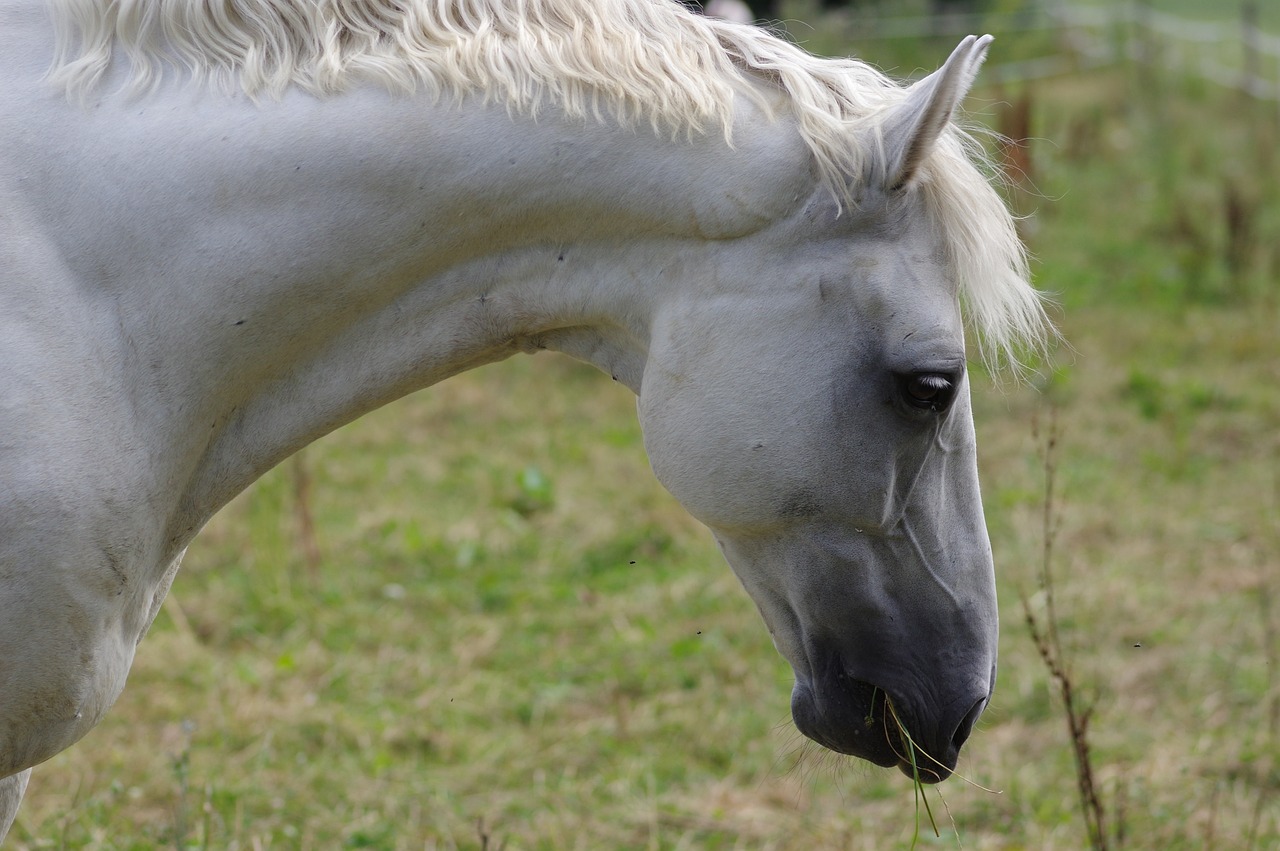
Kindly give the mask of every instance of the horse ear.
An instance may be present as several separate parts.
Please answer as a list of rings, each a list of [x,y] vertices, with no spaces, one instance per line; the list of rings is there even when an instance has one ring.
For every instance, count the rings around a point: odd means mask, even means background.
[[[905,101],[896,107],[882,126],[883,169],[881,173],[884,189],[893,190],[906,185],[914,178],[920,166],[927,158],[934,144],[950,121],[955,110],[970,88],[993,39],[990,35],[976,37],[971,35],[962,40],[941,68],[912,86]]]

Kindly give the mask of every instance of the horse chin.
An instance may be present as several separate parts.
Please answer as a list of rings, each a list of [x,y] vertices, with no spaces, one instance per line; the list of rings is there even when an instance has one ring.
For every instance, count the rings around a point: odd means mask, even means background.
[[[810,685],[797,681],[793,690],[791,705],[794,723],[802,734],[829,750],[864,760],[883,768],[897,767],[905,776],[926,784],[935,784],[950,777],[955,764],[945,765],[919,753],[913,767],[911,756],[914,748],[905,741],[902,726],[910,733],[910,719],[902,718],[898,700],[890,710],[890,695],[882,689],[866,682],[845,678],[835,694],[818,695]]]

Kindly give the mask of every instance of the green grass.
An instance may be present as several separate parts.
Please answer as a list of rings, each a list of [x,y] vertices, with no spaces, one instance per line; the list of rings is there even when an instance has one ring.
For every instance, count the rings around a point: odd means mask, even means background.
[[[1086,845],[1062,708],[1023,624],[1020,593],[1036,607],[1044,468],[1035,428],[1058,410],[1056,586],[1059,627],[1078,688],[1095,706],[1091,734],[1099,787],[1128,848],[1273,848],[1280,842],[1280,383],[1277,188],[1274,113],[1210,90],[1118,72],[1039,85],[1033,92],[1035,192],[1017,191],[1042,286],[1059,292],[1070,350],[1028,387],[974,382],[986,508],[998,565],[1003,621],[1000,686],[963,757],[959,771],[996,794],[955,780],[927,792],[941,838],[919,827],[911,780],[818,752],[792,730],[788,709],[790,673],[707,534],[660,489],[646,467],[630,395],[589,368],[552,356],[516,359],[468,374],[384,409],[306,450],[321,561],[313,570],[299,545],[292,465],[281,466],[217,517],[196,542],[114,712],[80,744],[37,769],[7,849],[799,848],[1077,849]],[[1244,257],[1229,261],[1221,192],[1233,180],[1250,196],[1252,241]]]

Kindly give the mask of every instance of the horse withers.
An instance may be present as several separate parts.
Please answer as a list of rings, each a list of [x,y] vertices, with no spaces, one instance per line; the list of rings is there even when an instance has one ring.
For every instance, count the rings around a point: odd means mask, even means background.
[[[659,480],[713,533],[796,675],[791,710],[800,731],[830,749],[944,780],[993,689],[997,647],[996,589],[978,487],[960,304],[991,351],[1038,340],[1047,326],[1010,218],[951,120],[990,43],[968,37],[935,75],[904,89],[858,61],[818,59],[756,27],[703,19],[666,0],[402,0],[277,0],[246,16],[227,0],[0,0],[0,329],[0,752],[0,828],[11,823],[31,768],[79,739],[108,712],[190,542],[212,514],[291,452],[374,408],[461,371],[517,353],[554,349],[589,362],[635,391],[646,450]]]

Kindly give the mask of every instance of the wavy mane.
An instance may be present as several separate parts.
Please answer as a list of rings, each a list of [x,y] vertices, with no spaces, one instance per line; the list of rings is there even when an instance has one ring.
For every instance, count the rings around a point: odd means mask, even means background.
[[[841,203],[849,203],[875,149],[878,118],[904,97],[906,89],[861,61],[817,58],[760,28],[698,17],[671,0],[50,0],[58,47],[50,79],[73,95],[85,95],[100,83],[118,49],[131,63],[131,86],[143,91],[158,82],[166,66],[184,70],[197,81],[239,88],[252,96],[276,96],[294,85],[322,97],[364,81],[404,92],[423,90],[438,98],[477,94],[530,115],[551,104],[572,116],[650,126],[673,135],[721,132],[729,139],[735,95],[753,96],[768,110],[767,89],[781,93],[813,157],[820,180]],[[1040,346],[1050,332],[1039,295],[1029,284],[1026,257],[1009,213],[983,173],[981,148],[964,132],[952,127],[937,146],[920,184],[952,247],[952,264],[970,315],[988,354],[1012,354],[1021,346]]]

